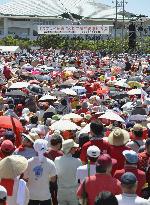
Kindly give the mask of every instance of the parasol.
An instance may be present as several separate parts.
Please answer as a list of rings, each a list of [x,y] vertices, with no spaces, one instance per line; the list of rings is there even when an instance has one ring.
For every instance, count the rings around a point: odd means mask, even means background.
[[[121,122],[125,122],[123,118],[122,118],[117,114],[114,112],[110,110],[111,111],[105,111],[107,112],[99,117],[101,119],[105,119],[115,121]]]
[[[6,93],[6,96],[19,96],[26,97],[27,96],[23,91],[19,90],[11,90],[10,92]]]
[[[0,116],[0,128],[11,129],[13,130],[15,125],[16,129],[18,129],[20,132],[24,130],[23,129],[21,122],[17,119],[10,116]]]
[[[54,96],[49,95],[45,95],[43,96],[38,100],[41,101],[51,100],[55,100],[58,99]]]
[[[16,89],[27,88],[30,84],[27,82],[15,82],[17,83],[13,83],[9,88],[10,89]]]
[[[51,131],[52,130],[67,131],[66,130],[68,131],[71,130],[75,130],[79,129],[79,126],[78,126],[74,123],[69,120],[60,120],[55,122],[51,125],[50,129],[51,127]]]
[[[86,92],[86,91],[85,87],[81,86],[76,86],[72,87],[72,89],[73,90],[79,94],[87,93]]]
[[[129,91],[126,93],[129,95],[141,95],[141,89],[133,89]]]
[[[74,113],[70,113],[65,115],[60,119],[64,119],[62,120],[66,119],[64,120],[75,119],[82,119],[84,118],[79,115]]]
[[[77,94],[74,90],[67,88],[66,89],[62,89],[61,92],[65,93],[67,95],[76,96]]]

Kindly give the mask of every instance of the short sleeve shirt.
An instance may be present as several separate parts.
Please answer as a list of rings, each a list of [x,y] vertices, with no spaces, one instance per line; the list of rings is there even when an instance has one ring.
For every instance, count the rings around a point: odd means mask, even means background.
[[[49,189],[49,185],[50,177],[56,176],[56,170],[54,162],[49,159],[45,157],[44,158],[42,163],[40,162],[38,157],[34,157],[28,160],[28,167],[24,175],[28,180],[28,183],[27,183],[30,193],[30,200],[41,200],[39,201],[49,200],[51,197]]]

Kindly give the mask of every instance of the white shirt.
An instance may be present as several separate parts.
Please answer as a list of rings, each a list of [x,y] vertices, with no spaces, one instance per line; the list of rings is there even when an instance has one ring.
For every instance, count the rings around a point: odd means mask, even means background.
[[[118,201],[119,205],[150,205],[150,203],[148,202],[149,201],[140,197],[135,194],[120,194],[122,195],[117,195],[116,197]]]
[[[139,150],[139,148],[145,144],[145,142],[143,140],[135,140],[135,141],[131,141],[126,144],[127,146],[129,146],[132,150],[135,151],[137,154]],[[137,141],[135,142],[135,141]],[[140,144],[138,145],[138,144]],[[136,143],[137,142],[137,143]],[[139,146],[140,145],[140,146]]]
[[[84,181],[85,178],[88,177],[88,165],[85,165],[81,166],[77,168],[76,177],[79,182],[80,180],[80,184],[83,180]],[[91,176],[95,175],[96,171],[96,165],[95,164],[91,164],[90,167],[90,176]]]
[[[80,159],[73,158],[71,155],[63,155],[65,156],[57,157],[54,162],[56,167],[58,179],[58,191],[59,189],[68,188],[76,188],[78,184],[76,178],[76,172],[78,167],[82,165],[82,163]]]
[[[50,177],[56,176],[56,170],[54,162],[49,159],[45,157],[43,158],[43,162],[40,162],[38,157],[34,157],[28,160],[28,167],[24,175],[24,178],[29,180],[27,184],[30,192],[30,199],[33,200],[41,200],[39,201],[49,200],[51,197],[49,189],[49,185]]]

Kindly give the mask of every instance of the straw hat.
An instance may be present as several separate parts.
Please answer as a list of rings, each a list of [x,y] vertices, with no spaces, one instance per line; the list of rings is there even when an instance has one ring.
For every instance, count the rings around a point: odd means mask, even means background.
[[[67,139],[69,140],[65,140],[62,145],[62,151],[66,154],[68,154],[72,147],[73,148],[77,148],[80,146],[76,143],[75,143],[73,139]]]
[[[0,161],[0,178],[3,179],[1,178],[9,179],[13,179],[20,175],[27,169],[28,163],[27,159],[25,157],[14,155],[10,156],[9,156],[5,158]]]
[[[33,143],[36,142],[34,141],[40,138],[38,134],[35,132],[30,132],[28,135],[24,134],[22,135],[25,137]]]
[[[127,131],[120,128],[117,128],[113,130],[108,137],[108,142],[112,145],[116,146],[120,146],[124,145],[128,142],[130,137],[128,132]]]
[[[143,126],[142,125],[137,123],[138,124],[135,124],[131,130],[131,131],[140,132],[138,131],[143,131]]]

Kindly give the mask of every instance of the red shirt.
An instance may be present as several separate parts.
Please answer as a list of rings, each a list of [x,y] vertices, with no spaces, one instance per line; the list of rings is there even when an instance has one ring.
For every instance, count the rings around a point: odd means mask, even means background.
[[[120,185],[120,181],[114,178],[110,175],[106,174],[96,174],[93,176],[91,176],[87,178],[86,179],[85,189],[88,196],[88,205],[94,205],[94,202],[96,198],[96,196],[98,196],[100,192],[104,191],[108,191],[113,193],[115,195],[121,194],[122,193]],[[82,198],[83,187],[83,183],[81,183],[77,191],[77,196],[80,198]]]
[[[102,151],[100,152],[106,154],[110,154],[110,144],[102,139],[94,140],[96,139],[92,140],[91,140],[83,145],[80,156],[81,161],[85,163],[87,162],[87,151],[88,147],[95,145],[96,146]]]
[[[136,193],[138,196],[141,196],[141,191],[143,186],[145,185],[146,181],[146,176],[145,172],[142,171],[136,168],[138,167],[134,166],[136,167],[130,166],[125,166],[125,168],[120,170],[117,170],[114,175],[115,178],[119,180],[120,180],[122,175],[127,172],[132,172],[136,176],[138,181],[138,185]]]
[[[149,161],[150,155],[145,151],[143,152],[138,154],[139,160],[138,164],[138,168],[141,170],[146,171],[146,170],[149,165]]]
[[[54,161],[56,157],[63,156],[63,152],[58,150],[55,150],[51,148],[49,148],[49,150],[43,155],[46,157],[53,161]]]
[[[82,113],[86,114],[88,111],[88,109],[86,108],[80,108],[76,113],[80,115]]]
[[[124,150],[131,150],[131,148],[127,146],[123,145],[124,146],[117,146],[111,145],[110,148],[111,151],[110,154],[111,157],[117,160],[117,165],[115,165],[115,170],[119,170],[125,167],[124,166],[125,159],[122,153]]]

